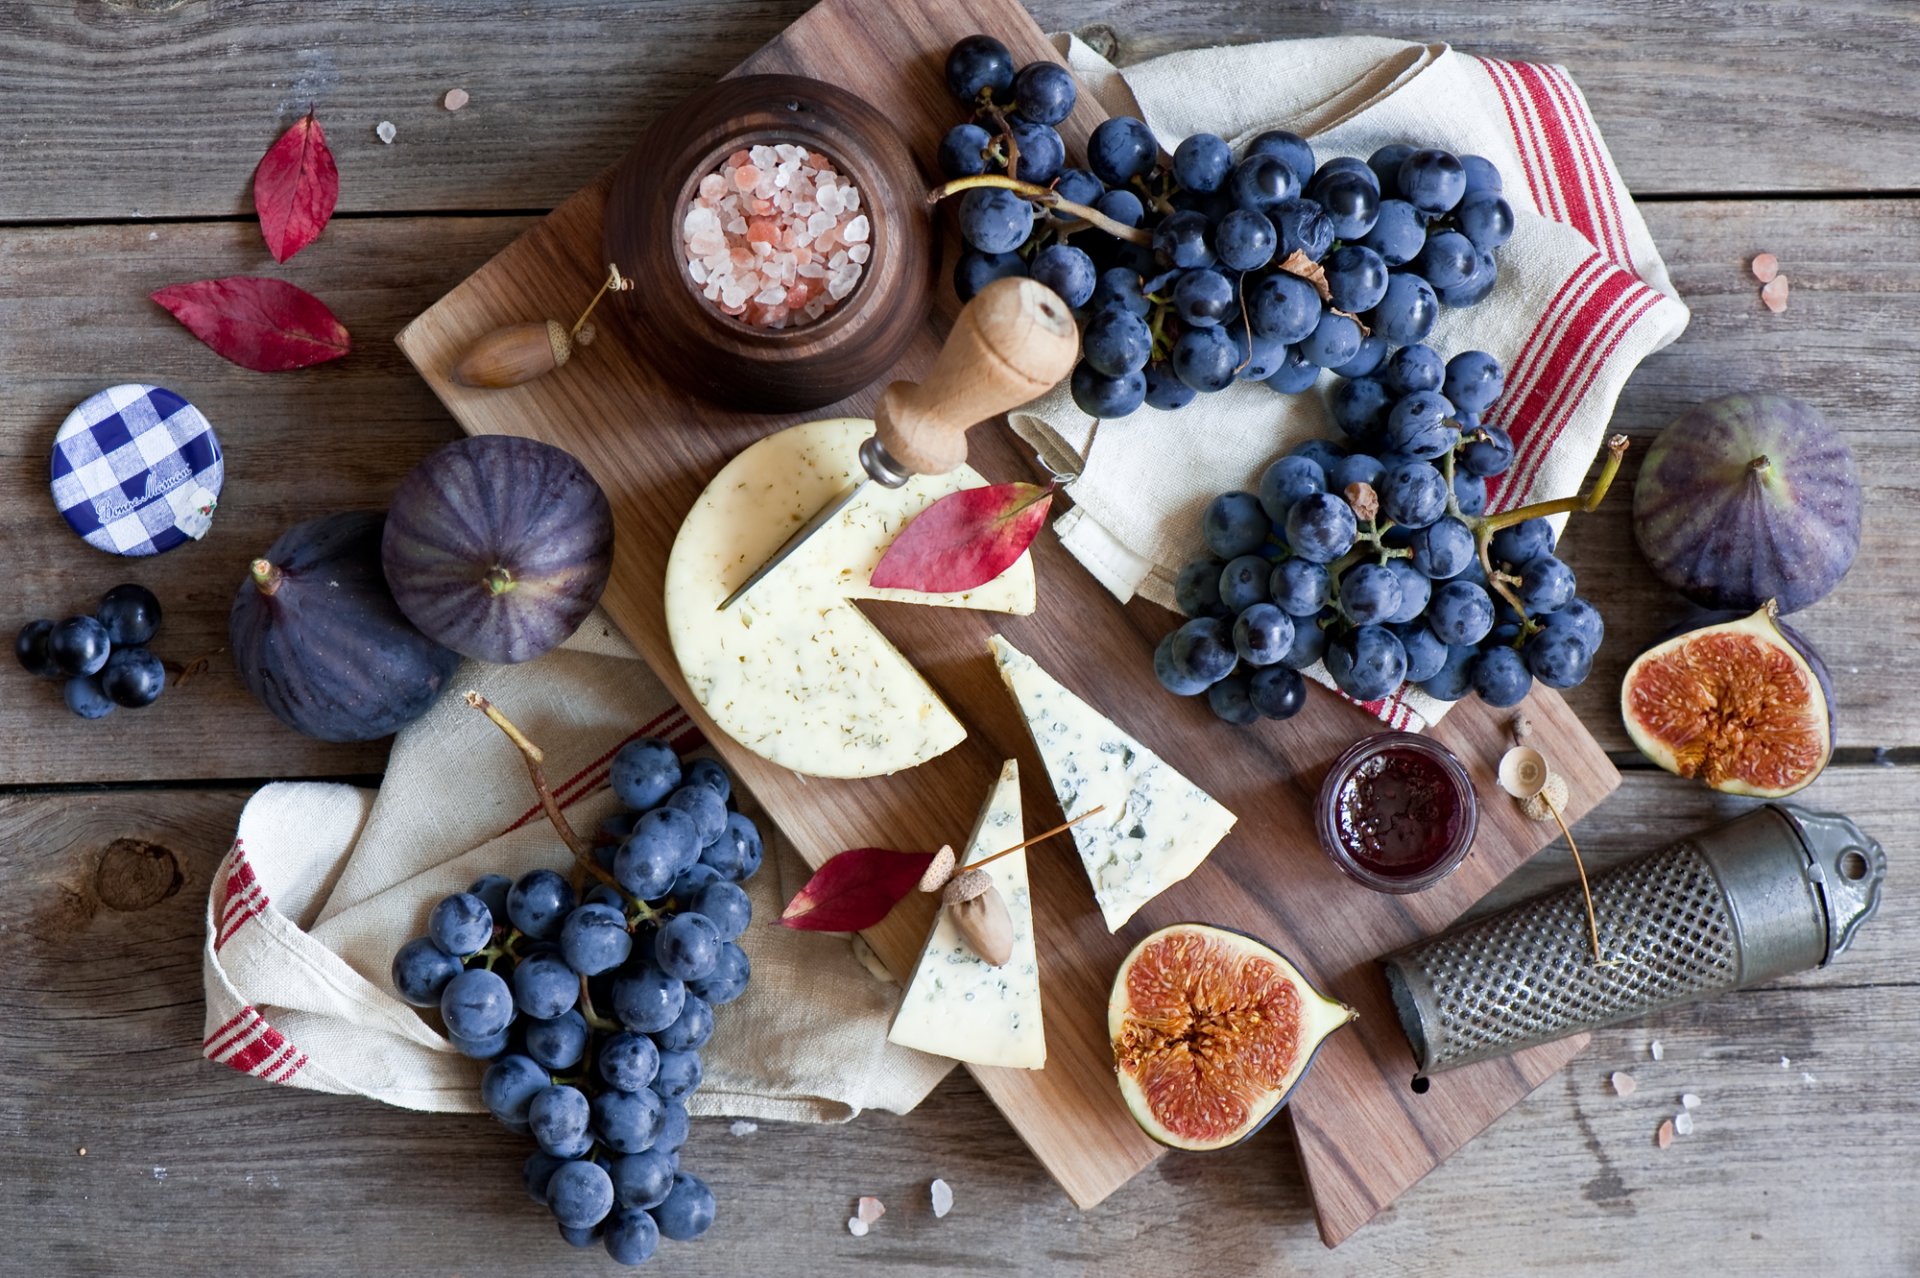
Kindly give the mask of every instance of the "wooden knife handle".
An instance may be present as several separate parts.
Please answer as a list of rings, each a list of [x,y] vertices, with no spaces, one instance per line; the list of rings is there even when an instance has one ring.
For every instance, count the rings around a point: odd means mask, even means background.
[[[876,437],[892,459],[913,473],[936,474],[951,470],[967,459],[966,431],[974,425],[1031,401],[1069,375],[1078,351],[1078,333],[1070,310],[1057,294],[1029,278],[1005,278],[987,286],[963,307],[928,377],[922,383],[894,382],[886,388],[875,411]]]

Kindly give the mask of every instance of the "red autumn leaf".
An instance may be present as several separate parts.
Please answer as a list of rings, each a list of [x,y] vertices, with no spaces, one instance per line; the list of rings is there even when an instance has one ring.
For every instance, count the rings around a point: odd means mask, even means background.
[[[824,863],[787,905],[779,921],[784,926],[799,930],[841,932],[861,930],[879,923],[897,903],[914,890],[934,854],[930,853],[905,853],[879,848],[860,848],[841,852]]]
[[[303,289],[281,281],[257,277],[236,276],[168,286],[150,295],[215,352],[238,364],[257,371],[278,371],[309,366],[345,356],[351,350],[348,331],[325,305]]]
[[[1043,528],[1055,488],[1025,483],[1012,483],[962,490],[939,499],[910,521],[888,548],[870,576],[875,588],[898,588],[935,594],[972,590],[998,577],[1016,561]]]
[[[286,130],[267,151],[255,170],[253,195],[263,236],[275,260],[284,263],[315,239],[329,220],[336,204],[339,182],[337,167],[320,126],[312,112]]]

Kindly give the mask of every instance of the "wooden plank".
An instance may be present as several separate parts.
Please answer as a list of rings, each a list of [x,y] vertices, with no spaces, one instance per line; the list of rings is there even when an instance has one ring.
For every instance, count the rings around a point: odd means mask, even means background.
[[[266,21],[253,9],[150,2],[12,7],[0,14],[0,92],[8,101],[8,127],[0,132],[0,218],[15,220],[202,216],[246,212],[251,170],[273,135],[315,105],[341,158],[343,211],[549,209],[600,170],[660,111],[737,62],[807,9],[806,0],[572,5],[559,12],[498,0],[401,6],[280,8]],[[1617,0],[1543,6],[1518,25],[1508,10],[1469,0],[1434,0],[1415,9],[1392,0],[1338,4],[1103,5],[1087,0],[1042,0],[1031,7],[1043,29],[1080,29],[1125,62],[1186,46],[1362,32],[1450,42],[1474,54],[1563,62],[1583,88],[1631,187],[1639,193],[1903,189],[1920,187],[1920,106],[1887,75],[1920,55],[1920,35],[1901,0],[1852,0],[1770,7],[1761,23],[1743,0],[1660,6]],[[439,101],[455,85],[471,92],[471,105],[449,114]],[[397,124],[396,142],[382,147],[372,130],[383,118]]]
[[[1650,1269],[1785,1276],[1809,1271],[1855,1278],[1910,1274],[1919,1256],[1905,1206],[1920,1197],[1910,1138],[1920,1067],[1920,897],[1897,889],[1834,966],[1604,1032],[1576,1066],[1539,1090],[1336,1253],[1319,1249],[1306,1188],[1278,1123],[1238,1150],[1167,1159],[1091,1212],[1076,1212],[978,1089],[959,1071],[912,1115],[867,1114],[846,1128],[772,1124],[735,1138],[724,1120],[696,1121],[685,1164],[715,1185],[720,1221],[701,1245],[668,1245],[660,1259],[682,1274],[841,1274],[861,1264],[908,1276],[1096,1268],[1103,1274],[1309,1272],[1329,1275],[1522,1273],[1638,1277]],[[133,1237],[146,1273],[198,1273],[249,1236],[288,1274],[330,1274],[374,1263],[383,1274],[544,1273],[575,1263],[518,1183],[525,1142],[482,1117],[431,1116],[261,1085],[199,1059],[201,921],[206,891],[246,795],[232,790],[0,798],[0,931],[12,944],[9,978],[0,989],[0,1101],[0,1232],[20,1273],[124,1274]],[[1579,835],[1590,862],[1602,864],[1721,819],[1740,806],[1678,781],[1634,775]],[[1811,806],[1849,812],[1891,846],[1912,842],[1911,769],[1834,770],[1803,796]],[[1701,1096],[1696,1135],[1659,1152],[1651,1133],[1685,1090]],[[866,1240],[845,1234],[854,1195],[877,1193],[890,1211]],[[926,1205],[926,1182],[938,1174],[955,1187],[955,1212],[936,1222]],[[1570,872],[1557,847],[1528,868],[1529,887]],[[1606,1079],[1617,1068],[1637,1076],[1635,1097],[1615,1097]]]

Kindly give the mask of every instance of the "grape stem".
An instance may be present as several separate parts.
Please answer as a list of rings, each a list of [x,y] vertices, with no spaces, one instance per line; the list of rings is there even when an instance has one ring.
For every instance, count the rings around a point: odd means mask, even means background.
[[[547,782],[543,769],[544,755],[497,707],[474,689],[464,694],[468,703],[485,714],[521,752],[530,778],[550,822],[573,854],[582,871],[617,889],[618,882],[594,861],[591,843],[577,834],[566,819]]]
[[[999,139],[1004,141],[1006,150],[1005,161],[1005,169],[1008,174],[1017,173],[1020,155],[1019,146],[1004,112],[983,92],[979,110],[990,118],[999,129]]]
[[[1625,434],[1615,434],[1606,441],[1606,455],[1600,472],[1587,494],[1533,503],[1494,515],[1465,519],[1474,532],[1479,560],[1491,587],[1519,613],[1524,624],[1530,619],[1527,610],[1502,579],[1506,575],[1495,571],[1491,560],[1490,545],[1492,536],[1501,529],[1518,524],[1532,518],[1577,512],[1591,513],[1601,504],[1617,474],[1630,441]],[[1452,484],[1448,483],[1450,503]]]
[[[1064,198],[1051,188],[1000,174],[983,174],[951,180],[931,189],[926,198],[928,205],[975,188],[994,187],[1008,190],[1051,210],[1064,211],[1119,239],[1143,246],[1151,246],[1151,233],[1142,228],[1128,227],[1093,208]]]
[[[623,1026],[598,1014],[593,1004],[587,977],[582,974],[579,978],[579,1005],[583,1018],[590,1028],[607,1032],[618,1032]]]

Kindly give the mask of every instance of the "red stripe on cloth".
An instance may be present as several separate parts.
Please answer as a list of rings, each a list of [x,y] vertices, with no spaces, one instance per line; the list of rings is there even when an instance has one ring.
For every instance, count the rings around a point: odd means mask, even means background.
[[[235,1052],[242,1049],[266,1029],[271,1027],[255,1013],[254,1019],[249,1022],[242,1032],[233,1036],[224,1044],[219,1047],[203,1053],[208,1059],[223,1062]]]
[[[219,1028],[203,1040],[203,1054],[211,1056],[231,1046],[240,1035],[236,1031],[244,1032],[258,1017],[258,1012],[249,1004]]]
[[[1528,129],[1520,120],[1516,107],[1515,97],[1504,72],[1505,63],[1493,59],[1477,58],[1500,99],[1514,137],[1516,149],[1532,200],[1544,214],[1547,210],[1547,203],[1541,183],[1535,171]]]
[[[1498,68],[1512,94],[1518,121],[1517,143],[1532,165],[1538,181],[1540,194],[1537,201],[1542,214],[1558,222],[1566,223],[1569,218],[1564,195],[1554,177],[1545,126],[1539,117],[1538,107],[1526,92],[1518,73],[1519,64],[1501,61]]]
[[[1608,165],[1602,152],[1591,115],[1563,69],[1548,63],[1536,67],[1547,90],[1554,98],[1581,160],[1584,174],[1583,190],[1595,209],[1603,241],[1602,247],[1616,264],[1632,270],[1631,255],[1627,247],[1619,201]]]
[[[257,1066],[278,1054],[286,1045],[285,1038],[268,1024],[259,1037],[222,1062],[243,1073],[249,1073]]]
[[[1543,357],[1560,333],[1560,314],[1603,270],[1606,261],[1596,252],[1585,259],[1566,277],[1543,309],[1507,373],[1502,394],[1486,414],[1488,421],[1505,421],[1511,417],[1511,408],[1523,398],[1540,368]]]
[[[584,766],[553,792],[563,809],[580,798],[592,788],[575,793],[563,799],[562,795],[573,789],[626,745],[652,733],[677,716],[684,716],[685,712],[676,704],[621,740],[595,760]],[[500,833],[504,834],[519,829],[543,814],[543,805],[536,803]]]
[[[305,1053],[301,1053],[285,1069],[278,1078],[270,1081],[285,1083],[292,1079],[308,1063],[309,1058]]]
[[[228,921],[237,913],[259,897],[263,891],[256,883],[229,898],[222,912],[221,926],[223,930]]]
[[[263,892],[257,899],[244,911],[224,927],[222,934],[214,940],[216,952],[224,948],[244,925],[261,915],[268,908],[270,903]]]
[[[1566,121],[1541,79],[1538,66],[1521,62],[1511,64],[1537,116],[1549,159],[1553,183],[1562,200],[1566,215],[1563,220],[1600,249],[1604,246],[1587,187],[1582,181]]]
[[[292,1043],[287,1043],[283,1051],[269,1063],[261,1067],[251,1071],[255,1076],[272,1081],[271,1076],[280,1069],[298,1054],[298,1050]]]

